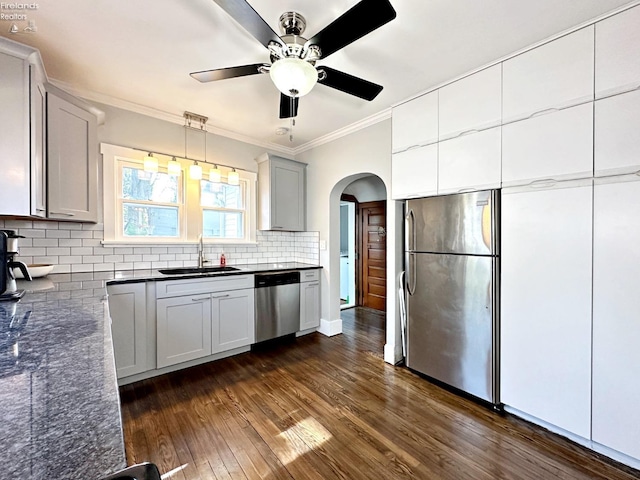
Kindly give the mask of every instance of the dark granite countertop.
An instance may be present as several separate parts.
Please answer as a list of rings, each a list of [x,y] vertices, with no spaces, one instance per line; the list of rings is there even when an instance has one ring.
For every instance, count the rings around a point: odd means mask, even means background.
[[[54,275],[32,282],[19,281],[19,287],[28,291],[19,302],[0,302],[0,452],[0,477],[14,479],[83,479],[94,480],[126,466],[115,366],[105,299],[105,280],[114,274],[79,273]]]
[[[19,302],[0,302],[0,452],[0,478],[94,480],[125,467],[126,463],[113,350],[105,293],[106,284],[167,280],[191,277],[195,275],[165,275],[156,270],[55,274],[31,282],[19,281],[19,287],[28,291]],[[196,275],[209,277],[289,270],[317,269],[321,266],[295,262],[255,264],[238,266],[238,271]]]

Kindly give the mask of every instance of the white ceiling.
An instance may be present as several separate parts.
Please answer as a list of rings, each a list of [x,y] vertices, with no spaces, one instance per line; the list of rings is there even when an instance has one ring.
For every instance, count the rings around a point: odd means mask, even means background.
[[[209,116],[208,130],[264,145],[269,144],[293,151],[350,126],[383,116],[391,106],[427,89],[629,3],[624,0],[392,0],[397,18],[318,63],[384,85],[384,90],[374,101],[368,102],[319,84],[301,100],[292,143],[287,136],[275,136],[276,127],[290,127],[289,120],[278,119],[279,93],[265,74],[202,84],[189,76],[189,72],[269,61],[267,50],[228,16],[213,0],[39,0],[37,10],[22,12],[37,25],[37,32],[9,34],[10,21],[0,20],[0,35],[39,48],[48,76],[62,86],[89,99],[145,111],[156,110],[159,114],[181,120],[184,110]],[[249,0],[253,7],[278,34],[278,19],[283,12],[291,10],[301,13],[308,20],[305,35],[308,39],[359,1],[352,0]],[[27,21],[17,21],[19,27],[27,26]]]

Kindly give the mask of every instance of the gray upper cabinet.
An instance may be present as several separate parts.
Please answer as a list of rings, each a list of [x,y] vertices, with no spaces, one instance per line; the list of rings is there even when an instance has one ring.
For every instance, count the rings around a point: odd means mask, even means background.
[[[0,111],[0,165],[2,172],[0,179],[0,215],[15,215],[28,216],[31,210],[30,201],[30,113],[29,50],[7,40],[3,40],[0,44],[0,76],[2,83],[0,90],[0,103],[2,107]]]
[[[47,87],[47,118],[48,122],[47,143],[48,183],[48,217],[52,219],[91,222],[98,222],[97,119],[95,115],[83,107],[81,103],[57,89]]]
[[[257,158],[258,168],[259,230],[305,231],[305,227],[306,183],[306,164],[268,154],[264,154]]]

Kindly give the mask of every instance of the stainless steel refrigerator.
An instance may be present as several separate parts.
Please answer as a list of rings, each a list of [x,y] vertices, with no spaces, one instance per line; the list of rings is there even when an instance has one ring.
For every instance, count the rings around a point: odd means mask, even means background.
[[[495,405],[499,404],[498,384],[499,268],[499,192],[495,190],[483,191],[410,200],[406,202],[405,261],[405,279],[407,296],[406,313],[406,364],[409,368]]]

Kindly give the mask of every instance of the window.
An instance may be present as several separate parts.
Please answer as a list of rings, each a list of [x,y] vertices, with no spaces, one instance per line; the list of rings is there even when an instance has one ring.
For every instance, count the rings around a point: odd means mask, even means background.
[[[167,174],[166,163],[169,159],[159,154],[154,155],[159,159],[159,172],[145,172],[143,166],[145,152],[101,143],[104,165],[104,230],[106,243],[170,243],[195,242],[200,234],[213,243],[242,243],[255,241],[255,229],[256,173],[240,171],[240,185],[229,185],[223,175],[221,182],[211,182],[207,180],[194,180],[187,177],[191,161],[178,159],[182,167],[181,175],[177,176]]]
[[[180,221],[182,205],[182,191],[180,177],[172,176],[164,172],[145,172],[141,165],[122,160],[118,162],[119,172],[119,194],[116,201],[119,220],[120,234],[123,238],[140,237],[159,237],[180,238]]]

